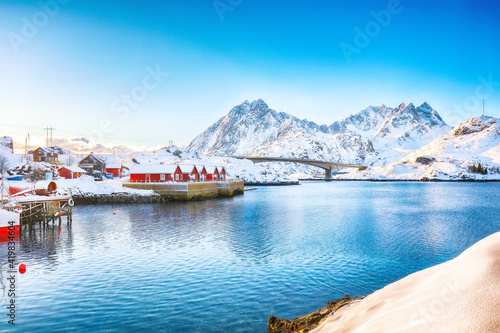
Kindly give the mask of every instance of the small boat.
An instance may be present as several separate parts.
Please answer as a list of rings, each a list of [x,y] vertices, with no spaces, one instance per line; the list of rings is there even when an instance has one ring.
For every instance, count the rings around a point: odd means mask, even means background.
[[[8,211],[0,208],[0,241],[9,240],[9,237],[12,236],[17,237],[19,234],[20,218],[20,214],[15,212]]]

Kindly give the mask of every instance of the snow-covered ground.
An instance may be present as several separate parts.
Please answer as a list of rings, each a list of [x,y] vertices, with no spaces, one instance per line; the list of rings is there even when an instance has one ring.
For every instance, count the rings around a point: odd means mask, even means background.
[[[97,182],[91,177],[86,175],[76,179],[61,179],[56,181],[58,188],[70,191],[73,195],[97,194],[98,195],[123,194],[127,194],[139,196],[149,196],[154,195],[154,191],[150,190],[140,190],[123,187],[121,184],[129,179],[125,178],[116,178],[112,180],[99,181]]]
[[[90,176],[85,175],[75,179],[58,179],[53,181],[57,184],[57,189],[59,193],[64,193],[69,192],[74,195],[81,195],[92,194],[99,195],[122,194],[132,194],[140,196],[146,196],[153,195],[155,192],[148,190],[139,190],[123,187],[122,183],[127,181],[129,178],[116,178],[112,180],[98,181],[97,182]],[[33,187],[36,183],[25,181],[6,181],[7,189],[9,186],[27,188]]]
[[[500,332],[500,326],[500,248],[500,233],[496,233],[480,241],[465,251],[455,259],[410,275],[381,289],[361,300],[340,309],[328,318],[319,326],[310,332],[319,333],[348,332]]]

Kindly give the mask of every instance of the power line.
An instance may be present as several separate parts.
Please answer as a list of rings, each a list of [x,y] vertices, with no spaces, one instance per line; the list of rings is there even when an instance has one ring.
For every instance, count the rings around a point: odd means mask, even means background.
[[[159,143],[163,143],[166,141],[164,140],[148,140],[128,139],[120,138],[102,137],[102,139],[113,140],[129,141],[140,142]],[[0,126],[4,126],[22,128],[36,129],[40,129],[40,127],[24,126],[5,124],[1,124],[0,122]],[[59,130],[59,132],[62,132],[71,134],[77,136],[81,136],[83,137],[81,133],[78,133],[65,130]],[[47,128],[43,128],[43,130],[47,131]],[[52,129],[55,130],[55,128]],[[48,137],[48,132],[47,135]]]

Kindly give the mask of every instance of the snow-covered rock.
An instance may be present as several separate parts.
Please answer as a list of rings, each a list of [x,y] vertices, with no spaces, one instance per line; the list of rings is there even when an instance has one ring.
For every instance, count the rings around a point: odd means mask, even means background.
[[[13,152],[13,140],[12,138],[8,136],[3,136],[5,137],[0,137],[0,148],[5,148],[9,149],[12,154]]]
[[[437,180],[487,180],[500,179],[500,119],[482,116],[470,119],[463,122],[445,134],[420,148],[413,151],[397,161],[385,166],[369,168],[365,171],[352,171],[346,175],[335,176],[339,179],[367,179],[420,180],[424,179]],[[473,169],[479,165],[488,170],[486,174],[479,173]]]
[[[419,148],[452,129],[446,124],[439,115],[428,103],[424,103],[416,108],[412,103],[403,103],[395,108],[391,108],[384,105],[377,107],[371,106],[354,115],[340,121],[336,122],[329,127],[329,132],[336,133],[350,131],[354,132],[368,139],[372,142],[377,154],[376,158],[367,158],[366,164],[375,165],[384,165],[395,161],[412,151]]]

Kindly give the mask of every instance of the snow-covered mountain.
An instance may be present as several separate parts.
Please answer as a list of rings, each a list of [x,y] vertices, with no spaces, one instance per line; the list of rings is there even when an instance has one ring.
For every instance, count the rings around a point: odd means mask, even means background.
[[[212,156],[264,156],[287,157],[328,160],[344,163],[379,165],[390,163],[433,140],[451,129],[441,118],[435,110],[426,103],[416,107],[412,103],[402,104],[395,108],[391,108],[384,105],[377,107],[371,106],[354,115],[329,125],[319,125],[311,121],[299,119],[289,114],[270,109],[264,101],[260,99],[251,103],[247,101],[235,107],[225,116],[220,119],[192,141],[188,147],[190,151]]]
[[[189,151],[197,152],[211,156],[215,155],[220,156],[242,156],[247,154],[254,148],[277,139],[291,132],[315,133],[321,130],[317,124],[305,120],[301,120],[286,113],[282,112],[277,112],[269,107],[261,98],[252,102],[246,101],[239,105],[234,107],[227,115],[221,118],[211,126],[204,132],[195,138],[188,147]],[[326,132],[326,126],[321,129]]]
[[[449,180],[472,179],[500,179],[500,119],[482,116],[470,119],[463,122],[445,134],[394,162],[385,166],[370,168],[365,171],[353,171],[346,175],[339,176],[336,178],[361,179],[400,179],[411,180],[432,179]],[[478,170],[479,164],[483,173]]]

